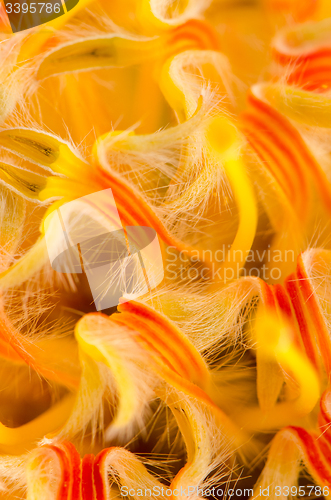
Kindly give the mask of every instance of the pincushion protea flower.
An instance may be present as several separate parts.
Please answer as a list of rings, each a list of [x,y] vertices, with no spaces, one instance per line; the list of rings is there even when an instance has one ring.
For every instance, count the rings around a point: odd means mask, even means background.
[[[250,6],[231,1],[82,0],[71,12],[45,25],[13,35],[1,4],[0,157],[1,201],[0,334],[1,382],[0,441],[0,494],[3,498],[80,500],[120,498],[191,498],[329,496],[331,485],[331,340],[330,336],[331,262],[330,233],[331,192],[330,141],[331,10],[328,0],[267,0]],[[51,269],[45,239],[47,216],[68,202],[111,188],[123,226],[146,226],[156,230],[163,253],[165,276],[163,283],[137,300],[122,300],[116,309],[96,313],[85,277],[55,273]],[[101,195],[96,210],[111,219],[112,213]],[[55,231],[51,236],[55,245],[60,235]]]

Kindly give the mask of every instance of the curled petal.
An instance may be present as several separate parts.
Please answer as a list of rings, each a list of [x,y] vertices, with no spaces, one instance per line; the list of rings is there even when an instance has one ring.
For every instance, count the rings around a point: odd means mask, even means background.
[[[224,467],[227,457],[226,453],[218,455],[216,451],[218,448],[217,443],[220,438],[219,434],[208,419],[203,408],[193,404],[190,400],[185,400],[179,395],[171,394],[166,396],[165,401],[170,408],[174,415],[185,442],[187,453],[187,463],[177,474],[171,483],[171,487],[174,493],[173,497],[185,498],[183,490],[188,489],[188,496],[192,490],[197,492],[201,490],[209,472],[217,468],[219,477],[221,477],[222,466]],[[178,490],[180,495],[175,495]],[[196,493],[198,497],[200,493]]]
[[[134,454],[123,448],[115,447],[104,449],[95,457],[91,454],[85,456],[81,459],[74,446],[67,442],[61,442],[54,445],[45,445],[32,451],[29,456],[26,467],[26,475],[29,500],[37,500],[47,494],[47,498],[54,499],[61,498],[69,500],[102,500],[116,497],[116,485],[123,493],[127,490],[131,491],[130,495],[134,498],[141,496],[141,492],[150,491],[157,497],[166,487],[154,477]],[[169,498],[200,498],[195,492],[202,488],[208,474],[218,467],[218,477],[221,477],[227,455],[218,456],[219,439],[223,440],[220,433],[208,419],[203,409],[172,391],[161,391],[160,396],[173,412],[186,447],[187,463],[175,476],[168,490],[174,492]],[[188,494],[181,493],[188,490]]]
[[[270,484],[269,493],[270,497],[275,499],[279,497],[279,492],[284,491],[282,486],[288,486],[291,492],[291,486],[296,486],[300,467],[300,461],[303,461],[309,473],[316,483],[322,487],[326,486],[331,487],[331,471],[329,458],[331,450],[331,439],[330,435],[331,415],[331,405],[330,390],[326,390],[321,399],[321,409],[319,417],[319,434],[316,430],[312,431],[308,431],[304,428],[291,426],[280,431],[273,439],[269,453],[267,462],[255,489],[255,497],[259,497],[260,487],[265,488]],[[330,495],[327,488],[325,491],[326,496]],[[275,487],[279,485],[281,489]]]
[[[266,84],[253,86],[249,98],[249,110],[243,116],[243,130],[253,147],[266,164],[272,175],[280,186],[287,197],[291,199],[296,208],[296,212],[300,214],[301,222],[308,214],[309,201],[312,197],[311,178],[315,188],[322,199],[326,209],[331,211],[331,189],[325,173],[308,147],[301,135],[288,119],[280,113],[276,107],[269,103],[268,98],[271,94],[270,85]]]
[[[179,199],[175,201],[175,205],[188,205],[188,200],[192,199],[194,192],[206,193],[211,178],[219,170],[219,165],[223,163],[223,167],[232,187],[239,212],[240,221],[236,237],[225,263],[223,267],[231,268],[230,261],[239,272],[246,262],[237,262],[232,256],[237,248],[250,250],[255,235],[257,223],[257,210],[255,196],[249,179],[246,174],[244,164],[239,158],[240,143],[241,139],[233,124],[223,115],[210,119],[206,129],[204,154],[206,158],[206,164],[198,178]],[[204,64],[213,64],[225,87],[231,96],[231,89],[228,76],[229,72],[228,62],[223,55],[212,51],[200,51],[198,55],[193,52],[187,51],[167,61],[163,68],[160,82],[162,91],[170,104],[176,112],[181,122],[191,116],[197,104],[199,96],[197,92],[203,92],[202,88],[194,84],[194,78],[189,74],[188,69],[193,66],[198,68]]]
[[[206,78],[203,83],[197,79],[192,71],[193,67],[203,73],[203,66],[210,64],[213,66],[222,86],[223,86],[232,98],[232,90],[231,71],[228,59],[222,53],[211,50],[202,50],[198,52],[194,51],[185,51],[167,60],[162,69],[160,76],[160,86],[163,93],[170,105],[175,111],[180,121],[182,122],[191,117],[196,110],[199,97],[205,91],[203,84],[208,85]]]
[[[268,492],[268,497],[274,500],[278,498],[288,498],[288,496],[282,494],[284,487],[288,487],[290,492],[292,486],[297,488],[297,480],[300,470],[301,455],[299,450],[290,430],[286,429],[278,433],[273,439],[269,453],[267,462],[261,475],[254,488],[254,492],[253,499],[261,498],[261,491]]]
[[[85,39],[81,41],[71,43],[58,47],[48,54],[39,66],[37,78],[41,80],[50,76],[66,73],[81,71],[87,71],[104,67],[121,67],[144,62],[150,60],[157,44],[155,40],[151,39],[143,39],[126,37],[122,35],[108,35],[107,37]]]
[[[85,497],[81,497],[81,460],[79,455],[74,446],[67,442],[57,446],[50,445],[35,449],[30,455],[27,463],[26,470],[27,485],[28,489],[27,496],[27,500],[36,500],[42,498],[47,498],[51,500],[63,499],[72,500],[85,500]]]
[[[14,428],[10,428],[0,423],[0,447],[3,452],[10,454],[20,454],[33,447],[38,440],[42,439],[45,435],[58,429],[65,423],[73,407],[74,399],[71,394],[65,397],[42,414],[29,422],[19,427]]]
[[[277,84],[269,84],[264,89],[264,97],[280,112],[296,122],[305,124],[311,126],[315,126],[327,128],[331,127],[329,119],[331,108],[331,99],[322,94],[315,93],[305,90],[301,90],[293,86],[281,86]]]
[[[191,18],[198,18],[209,5],[209,0],[202,2],[198,0],[189,0],[180,5],[179,9],[173,6],[171,1],[167,0],[161,4],[156,0],[138,0],[137,5],[137,16],[145,30],[155,32],[157,32],[171,29],[172,27],[181,25]],[[169,12],[173,7],[175,14],[173,15],[169,14]]]
[[[182,334],[178,328],[164,316],[151,308],[140,303],[132,301],[119,306],[121,314],[110,319],[116,323],[120,323],[139,333],[137,341],[142,343],[151,354],[151,359],[155,362],[154,367],[155,373],[175,389],[184,393],[194,400],[202,403],[213,415],[229,437],[238,443],[242,443],[244,436],[212,399],[212,387],[210,375],[203,359],[188,339]],[[178,355],[178,346],[182,346],[181,358],[186,359],[185,365]],[[163,341],[170,335],[168,342]]]
[[[54,432],[48,433],[48,439],[54,438],[58,439],[65,438],[69,438],[74,436],[81,432],[86,430],[87,425],[91,423],[93,440],[100,429],[98,425],[102,419],[98,418],[101,416],[102,401],[106,388],[106,381],[102,374],[102,372],[90,356],[85,355],[83,351],[79,353],[80,358],[81,374],[73,406],[67,420],[63,423],[62,427],[58,427]]]
[[[188,379],[204,388],[208,388],[210,381],[210,376],[206,364],[199,353],[192,344],[173,323],[150,307],[138,302],[131,301],[126,303],[121,304],[118,309],[122,314],[116,315],[111,319],[116,323],[120,323],[134,330],[138,330],[142,338],[148,345],[152,345],[166,363],[180,375]]]
[[[193,48],[201,48],[218,47],[218,42],[216,34],[209,26],[202,22],[192,20],[164,35],[159,37],[135,37],[131,35],[113,34],[102,37],[91,37],[61,45],[46,54],[40,64],[37,74],[37,80],[42,80],[51,76],[75,72],[88,71],[96,69],[116,67],[124,67],[154,61],[159,58],[163,59],[183,50]]]
[[[136,363],[141,356],[143,359],[143,353],[139,354],[138,347],[125,329],[117,327],[110,320],[107,316],[100,314],[89,314],[84,317],[77,323],[75,331],[77,340],[83,352],[97,362],[101,362],[109,368],[115,383],[115,389],[118,395],[118,403],[114,421],[112,423],[112,428],[120,429],[124,429],[136,421],[137,416],[141,413],[138,409],[146,403],[146,396],[149,393],[148,382],[144,382],[143,376],[140,373],[139,367],[128,354],[131,352],[136,354],[134,358]],[[96,380],[96,376],[98,376],[97,365],[89,371],[87,385],[97,387],[92,377]]]

